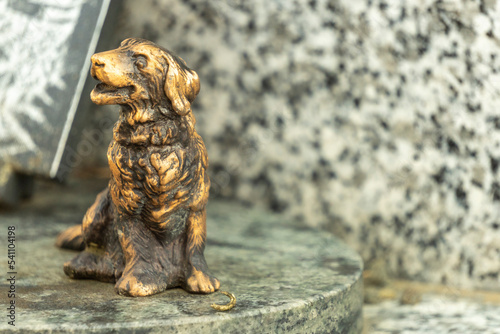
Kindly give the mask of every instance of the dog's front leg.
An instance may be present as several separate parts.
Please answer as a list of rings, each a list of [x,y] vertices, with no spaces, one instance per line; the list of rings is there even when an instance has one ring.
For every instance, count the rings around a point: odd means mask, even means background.
[[[161,246],[156,237],[143,223],[139,218],[124,215],[120,215],[116,223],[116,232],[124,254],[125,266],[122,277],[117,282],[115,286],[116,292],[122,295],[129,296],[148,296],[163,291],[167,288],[167,276],[158,259],[157,254],[162,251]]]
[[[218,290],[220,286],[220,282],[210,274],[204,255],[206,235],[206,210],[204,209],[199,211],[191,212],[188,218],[187,225],[187,243],[186,247],[187,257],[187,264],[186,281],[184,284],[184,288],[188,291],[196,293],[211,293]]]

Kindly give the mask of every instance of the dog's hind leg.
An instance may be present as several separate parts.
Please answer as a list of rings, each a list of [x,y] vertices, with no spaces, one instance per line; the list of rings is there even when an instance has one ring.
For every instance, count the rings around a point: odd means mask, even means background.
[[[220,286],[220,281],[210,274],[204,255],[206,235],[206,209],[202,209],[202,210],[191,212],[188,218],[187,225],[187,243],[186,247],[188,266],[187,264],[186,280],[183,286],[187,291],[197,293],[211,293],[218,290]]]
[[[108,187],[98,195],[94,203],[88,210],[84,218],[80,229],[81,233],[81,237],[85,250],[72,260],[64,264],[64,271],[69,277],[76,278],[92,278],[104,281],[115,281],[115,276],[111,258],[105,247],[110,248],[104,242],[110,228],[111,223],[113,219],[113,206],[110,197]],[[71,236],[70,232],[74,229],[76,234],[77,227],[73,227],[60,234],[56,243],[61,245],[68,244],[69,238],[66,236]]]
[[[94,203],[87,211],[82,224],[73,226],[60,233],[57,238],[55,244],[57,247],[74,250],[81,250],[85,249],[85,240],[98,244],[98,240],[92,240],[102,236],[102,231],[106,226],[110,218],[110,205],[109,190],[107,187],[105,190],[98,194]]]
[[[82,228],[84,241],[87,246],[90,244],[94,244],[98,246],[104,246],[106,241],[105,232],[113,220],[114,218],[114,208],[109,191],[108,187],[97,195],[95,202],[87,211],[82,223]]]

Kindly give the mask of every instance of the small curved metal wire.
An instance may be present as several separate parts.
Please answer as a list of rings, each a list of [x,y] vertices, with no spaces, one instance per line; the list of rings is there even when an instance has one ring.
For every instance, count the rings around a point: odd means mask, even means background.
[[[219,291],[223,294],[230,298],[230,302],[227,304],[223,305],[215,304],[216,303],[211,304],[211,307],[217,311],[227,311],[233,308],[236,304],[236,297],[232,293],[225,291]]]

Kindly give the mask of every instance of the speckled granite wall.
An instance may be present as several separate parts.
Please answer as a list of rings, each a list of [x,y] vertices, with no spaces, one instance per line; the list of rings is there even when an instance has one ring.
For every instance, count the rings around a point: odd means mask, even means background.
[[[310,224],[323,227],[342,237],[369,261],[375,258],[387,258],[389,271],[397,276],[469,287],[499,288],[500,256],[500,74],[500,3],[492,0],[398,1],[312,0],[308,1],[226,0],[222,1],[128,0],[122,20],[124,27],[117,39],[132,36],[148,38],[178,53],[200,74],[202,85],[201,93],[194,106],[199,130],[207,144],[212,166],[213,194],[235,197],[248,202],[264,204]]]

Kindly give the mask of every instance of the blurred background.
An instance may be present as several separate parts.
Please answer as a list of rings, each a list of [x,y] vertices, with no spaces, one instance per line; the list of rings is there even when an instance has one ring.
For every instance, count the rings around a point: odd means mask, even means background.
[[[131,36],[149,39],[177,53],[200,75],[201,91],[194,105],[198,131],[205,140],[210,158],[211,196],[236,199],[284,213],[284,219],[299,220],[334,233],[359,252],[367,264],[382,258],[391,276],[471,288],[498,288],[500,267],[500,113],[500,39],[499,4],[495,1],[273,1],[125,1],[112,44]],[[102,130],[103,140],[78,168],[107,166],[106,151],[111,135],[110,127],[116,118],[116,108],[94,107],[88,114],[87,132]]]
[[[201,90],[193,106],[199,132],[205,141],[210,159],[211,197],[236,200],[282,213],[283,219],[300,222],[332,232],[361,254],[368,268],[378,267],[390,277],[440,284],[456,288],[498,290],[500,281],[500,58],[500,2],[493,0],[429,0],[415,1],[381,0],[352,1],[342,0],[277,1],[125,0],[116,16],[107,47],[114,48],[126,37],[142,37],[153,41],[182,57],[200,76]],[[107,175],[106,151],[118,113],[116,107],[89,106],[78,111],[83,117],[80,139],[70,144],[75,157],[61,164],[71,164],[72,174]]]

